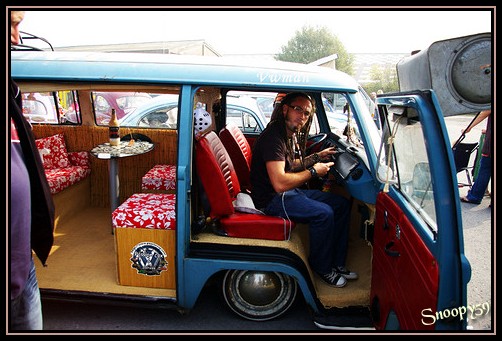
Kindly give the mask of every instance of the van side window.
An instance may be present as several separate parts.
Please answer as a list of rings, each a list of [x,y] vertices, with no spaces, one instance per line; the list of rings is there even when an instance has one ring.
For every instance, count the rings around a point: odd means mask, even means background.
[[[91,96],[97,125],[108,125],[112,109],[115,109],[120,125],[126,127],[153,128],[170,129],[177,130],[178,109],[179,93],[164,94],[140,92],[92,92]]]
[[[397,178],[397,183],[394,184],[401,192],[410,204],[427,223],[433,232],[437,232],[439,227],[436,220],[436,215],[434,195],[434,190],[429,165],[429,160],[422,125],[419,119],[417,112],[409,108],[403,109],[396,106],[388,108],[387,118],[394,133],[391,140],[388,130],[384,141],[392,140],[392,144],[382,144],[380,153],[381,157],[380,162],[385,165],[389,165],[388,159],[390,156],[392,163],[389,172],[391,178]]]
[[[30,123],[41,124],[81,124],[81,114],[79,108],[76,91],[62,90],[64,91],[50,92],[24,92],[22,100],[23,112],[24,116],[28,119]]]
[[[102,92],[91,92],[93,107],[96,121],[96,125],[107,126],[111,115],[111,110],[115,109],[119,121],[153,98],[150,94],[142,92],[108,92],[104,91]]]

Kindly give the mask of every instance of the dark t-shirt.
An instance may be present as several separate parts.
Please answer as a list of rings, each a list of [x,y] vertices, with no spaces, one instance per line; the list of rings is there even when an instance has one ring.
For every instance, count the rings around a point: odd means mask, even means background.
[[[256,207],[259,209],[265,208],[276,194],[269,177],[266,166],[267,161],[286,161],[285,170],[286,172],[290,170],[292,165],[292,158],[289,153],[285,137],[285,127],[283,121],[274,121],[267,126],[255,143],[253,147],[250,177],[252,188],[251,196]]]

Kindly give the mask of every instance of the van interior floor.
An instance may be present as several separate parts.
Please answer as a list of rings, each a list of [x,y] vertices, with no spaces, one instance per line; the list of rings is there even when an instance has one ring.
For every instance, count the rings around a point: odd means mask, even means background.
[[[118,283],[114,235],[111,232],[111,214],[109,208],[93,207],[87,207],[59,224],[54,234],[54,244],[45,268],[38,259],[34,256],[40,289],[47,289],[112,294],[119,294],[175,297],[175,291],[168,289],[150,288],[118,285]]]
[[[109,208],[93,207],[87,207],[59,224],[54,234],[54,244],[45,268],[38,259],[34,256],[40,289],[56,290],[125,295],[145,295],[153,297],[176,297],[176,290],[118,285],[118,277],[115,244],[115,237],[111,232],[111,216]],[[359,236],[359,230],[356,224],[352,224],[349,241],[349,249],[347,259],[347,267],[359,274],[359,279],[349,281],[344,288],[335,288],[327,285],[316,275],[311,272],[311,278],[318,292],[318,296],[324,307],[369,306],[371,278],[371,257],[372,253],[370,244]],[[301,225],[293,231],[291,241],[277,241],[223,237],[208,233],[200,233],[191,242],[197,242],[262,245],[287,248],[294,252],[306,261],[308,256],[308,225]]]

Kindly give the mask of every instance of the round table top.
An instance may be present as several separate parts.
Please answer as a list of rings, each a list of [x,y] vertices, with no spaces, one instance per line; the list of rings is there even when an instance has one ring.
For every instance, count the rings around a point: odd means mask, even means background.
[[[133,142],[127,141],[121,141],[119,146],[111,146],[109,142],[101,144],[95,147],[90,151],[92,155],[100,159],[105,159],[126,157],[131,156],[143,154],[153,150],[154,144],[149,142],[143,141],[136,141],[130,140]]]

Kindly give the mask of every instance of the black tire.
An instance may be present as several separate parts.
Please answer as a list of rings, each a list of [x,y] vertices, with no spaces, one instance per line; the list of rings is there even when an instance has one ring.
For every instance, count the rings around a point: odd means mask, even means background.
[[[224,300],[229,308],[238,315],[246,319],[254,321],[264,321],[276,318],[284,314],[291,306],[295,301],[297,290],[297,284],[293,277],[277,272],[265,272],[245,270],[228,270],[225,275],[222,282],[222,288]]]

